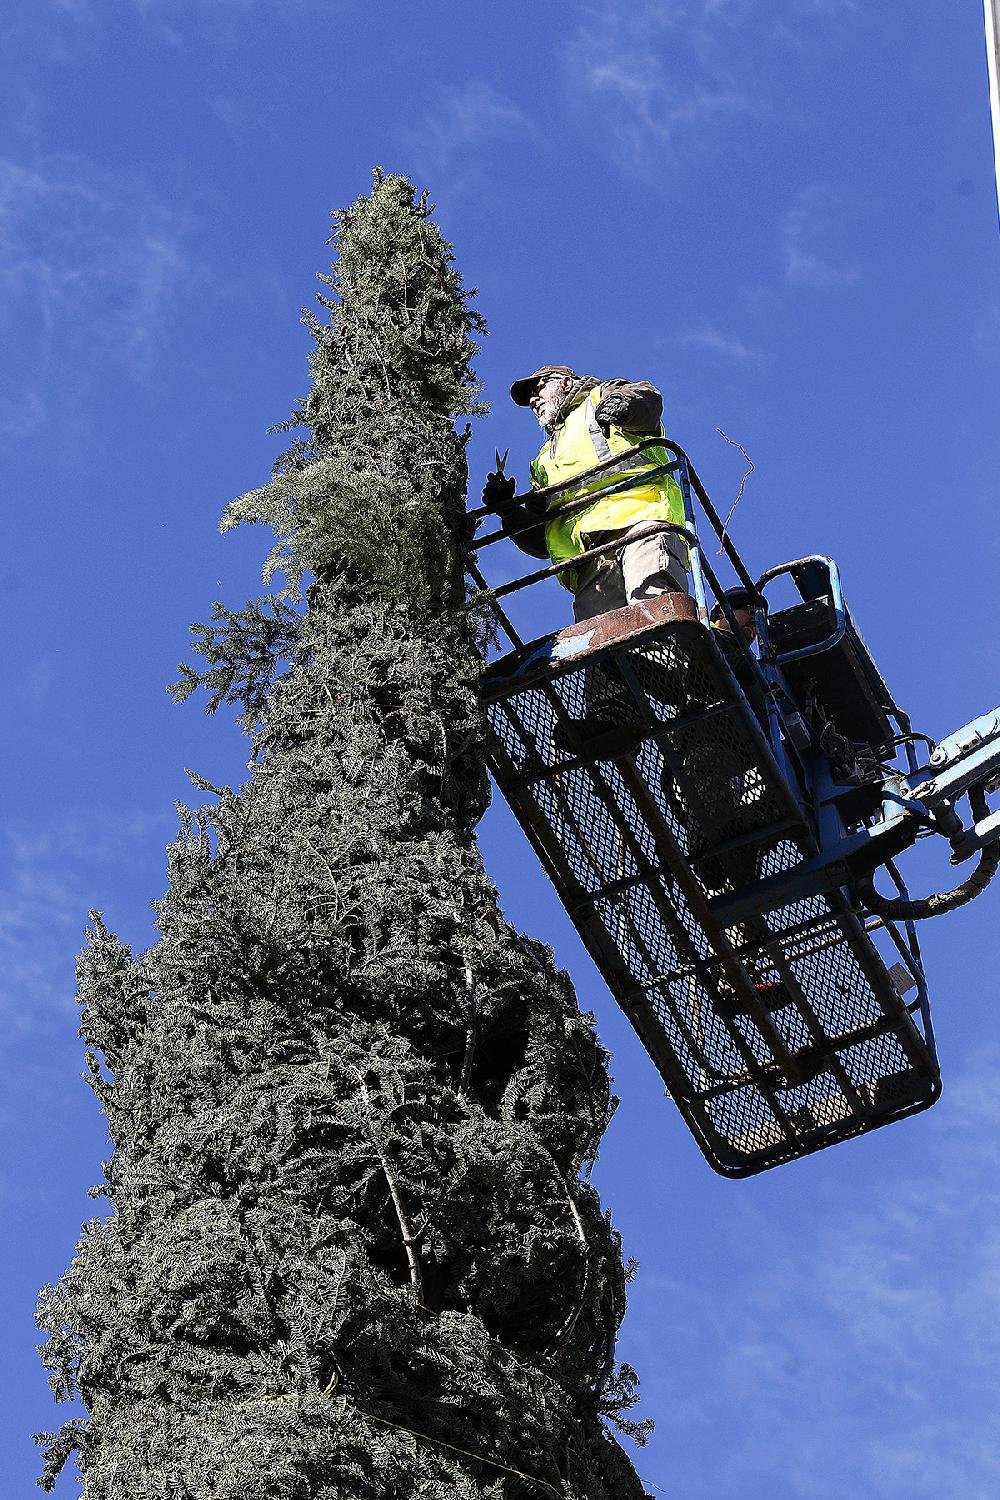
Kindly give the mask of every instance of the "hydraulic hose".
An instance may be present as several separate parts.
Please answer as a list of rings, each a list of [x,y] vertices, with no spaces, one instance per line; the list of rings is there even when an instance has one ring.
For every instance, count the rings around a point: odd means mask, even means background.
[[[873,913],[890,920],[918,920],[943,914],[961,907],[979,895],[990,883],[1000,865],[1000,840],[986,846],[974,871],[963,883],[949,891],[922,898],[896,897],[885,897],[876,890],[872,876],[858,882],[857,889],[862,900]]]

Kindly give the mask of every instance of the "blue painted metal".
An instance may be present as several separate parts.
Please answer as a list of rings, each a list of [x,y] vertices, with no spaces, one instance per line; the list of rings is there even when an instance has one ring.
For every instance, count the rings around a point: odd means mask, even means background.
[[[698,609],[700,619],[707,625],[709,618],[709,607],[706,592],[702,552],[692,494],[690,475],[686,458],[681,458],[673,468],[681,490],[684,504],[686,524],[694,538],[689,542],[689,563],[693,586],[693,593]]]
[[[905,946],[896,924],[888,920],[881,924],[893,942],[917,986],[916,1006],[921,1015],[924,1035],[933,1054],[937,1057],[936,1042],[931,1012],[927,982],[915,926],[913,920],[906,920],[903,925],[907,940]],[[892,860],[886,862],[886,868],[900,896],[907,899],[909,895],[904,879]]]
[[[816,565],[825,570],[829,585],[830,599],[835,617],[835,627],[828,637],[804,647],[789,651],[773,653],[767,647],[767,628],[765,619],[762,640],[762,658],[770,665],[782,665],[830,650],[840,642],[847,630],[847,615],[844,603],[839,567],[830,556],[816,554],[768,569],[758,580],[758,587],[762,592],[768,583],[780,576],[787,575],[811,565]]]

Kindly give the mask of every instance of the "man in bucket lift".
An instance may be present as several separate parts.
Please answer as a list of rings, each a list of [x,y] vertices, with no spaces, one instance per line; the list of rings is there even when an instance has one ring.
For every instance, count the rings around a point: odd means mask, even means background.
[[[526,553],[562,564],[604,543],[617,542],[621,545],[557,576],[574,593],[574,617],[577,622],[666,592],[686,592],[687,548],[678,533],[648,530],[652,522],[684,523],[683,497],[672,475],[644,481],[644,474],[667,461],[666,452],[653,446],[577,486],[570,484],[547,504],[540,496],[515,504],[516,480],[505,475],[498,455],[497,469],[487,477],[482,503],[500,516],[504,532]],[[629,450],[644,437],[661,436],[662,396],[650,383],[580,377],[566,365],[546,365],[511,386],[513,402],[531,408],[547,439],[530,470],[531,487],[535,491],[562,484]],[[561,515],[562,508],[592,493],[594,502]],[[628,477],[635,482],[603,498],[601,492]]]

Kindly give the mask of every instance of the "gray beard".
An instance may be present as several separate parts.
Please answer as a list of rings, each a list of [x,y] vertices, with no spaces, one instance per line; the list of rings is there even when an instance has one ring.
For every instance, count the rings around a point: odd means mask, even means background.
[[[562,402],[548,404],[536,413],[536,420],[543,431],[550,435],[556,424]]]

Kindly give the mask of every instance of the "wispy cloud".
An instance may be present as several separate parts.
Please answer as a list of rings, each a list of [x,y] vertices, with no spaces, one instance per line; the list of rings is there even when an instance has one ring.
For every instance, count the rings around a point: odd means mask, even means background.
[[[863,10],[859,0],[794,0],[794,7],[798,10],[807,14],[812,13],[829,14],[833,15],[847,13],[859,14]]]
[[[680,333],[676,337],[676,342],[682,346],[699,350],[723,360],[739,363],[756,362],[761,356],[757,351],[746,344],[738,335],[709,326]]]
[[[172,833],[172,820],[168,814],[80,812],[57,820],[7,823],[0,832],[0,1022],[5,1028],[44,1033],[54,1023],[64,1028],[74,994],[74,960],[82,944],[88,909],[101,903],[101,890],[112,880],[120,884],[122,869],[147,858],[151,839],[163,845]]]
[[[202,11],[206,9],[202,0],[123,0],[141,15],[154,15]],[[79,17],[98,17],[105,8],[101,0],[47,0],[54,9]],[[273,8],[273,0],[212,0],[211,8],[216,10],[245,11],[256,9]],[[315,8],[327,5],[330,0],[285,0],[282,8],[286,10],[294,5]]]
[[[836,195],[829,187],[813,184],[802,190],[793,206],[786,211],[780,222],[779,237],[785,277],[793,285],[825,291],[855,285],[861,277],[858,267],[849,261],[840,259],[831,248],[842,241],[841,206]]]
[[[571,97],[593,116],[595,109],[601,113],[589,135],[596,149],[609,142],[621,165],[637,172],[655,169],[687,128],[752,108],[751,97],[732,75],[723,48],[717,45],[720,28],[728,23],[732,0],[627,0],[610,0],[603,5],[586,7],[567,45],[565,71]]]
[[[985,308],[973,326],[972,338],[974,346],[980,353],[990,356],[1000,355],[1000,302],[993,302]]]
[[[172,299],[197,275],[187,249],[188,226],[177,211],[158,200],[144,185],[108,173],[79,157],[65,156],[31,164],[0,157],[0,324],[8,351],[0,400],[0,435],[22,437],[37,429],[55,404],[64,414],[101,368],[113,367],[140,381],[150,377]]]
[[[419,125],[410,132],[407,144],[422,168],[438,175],[443,171],[457,169],[461,175],[474,168],[487,147],[495,147],[497,142],[517,135],[529,126],[528,118],[520,107],[490,84],[482,80],[470,82],[460,89],[438,94]]]
[[[274,8],[273,0],[175,0],[118,0],[117,16],[110,16],[106,0],[40,0],[58,17],[83,28],[104,29],[130,19],[146,26],[149,35],[157,41],[178,48],[190,42],[192,27],[201,33],[210,32],[223,35],[251,13]],[[283,0],[281,8],[285,16],[294,11],[314,9],[324,4],[326,0]]]
[[[1000,1376],[1000,1050],[991,1048],[970,1064],[924,1124],[891,1126],[894,1168],[859,1174],[856,1202],[847,1190],[828,1209],[826,1227],[800,1245],[789,1237],[789,1223],[756,1222],[730,1225],[734,1257],[732,1282],[721,1296],[718,1286],[664,1283],[658,1290],[674,1324],[656,1328],[656,1346],[671,1348],[671,1367],[645,1383],[646,1405],[670,1413],[671,1424],[726,1436],[706,1449],[702,1490],[717,1500],[748,1494],[780,1494],[783,1500],[939,1500],[943,1496],[988,1500],[1000,1492],[1000,1446],[995,1439],[995,1398]],[[684,1376],[688,1348],[704,1360],[717,1350],[718,1369],[708,1388]],[[743,1241],[756,1247],[753,1262],[739,1260]]]

